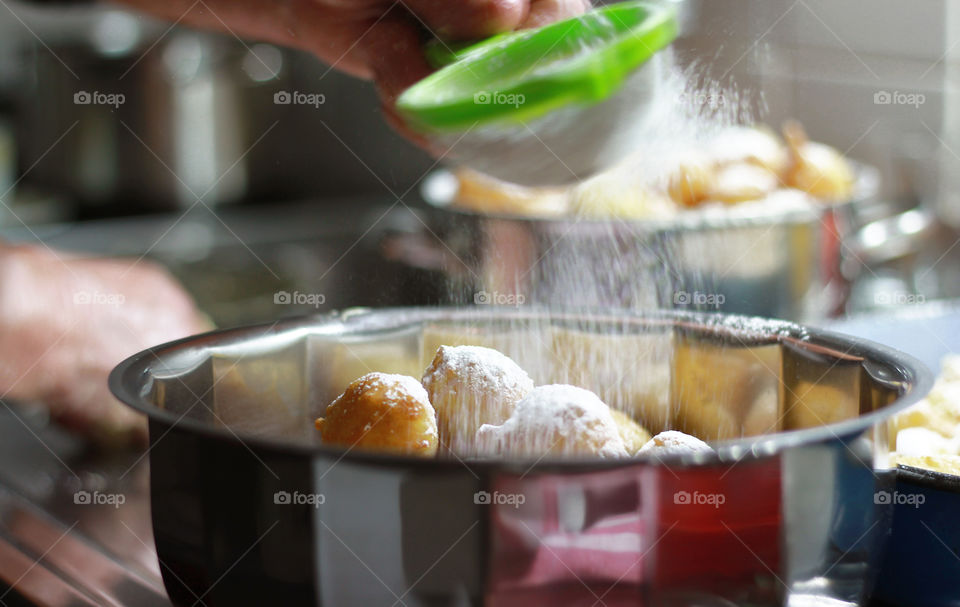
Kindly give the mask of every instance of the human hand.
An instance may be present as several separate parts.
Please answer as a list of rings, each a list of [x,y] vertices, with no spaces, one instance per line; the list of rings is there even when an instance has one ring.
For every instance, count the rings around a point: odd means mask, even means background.
[[[388,120],[396,126],[401,126],[393,108],[397,95],[432,71],[421,52],[424,41],[432,35],[445,40],[481,39],[503,31],[536,26],[583,13],[589,8],[589,0],[206,0],[117,0],[121,3],[158,17],[307,50],[335,68],[374,81],[380,93]]]
[[[39,403],[49,407],[51,418],[103,444],[121,446],[146,442],[146,424],[144,418],[115,399],[107,388],[107,376],[113,367],[128,356],[153,345],[210,329],[210,323],[199,313],[189,295],[160,267],[146,261],[82,258],[36,246],[0,246],[0,398]]]

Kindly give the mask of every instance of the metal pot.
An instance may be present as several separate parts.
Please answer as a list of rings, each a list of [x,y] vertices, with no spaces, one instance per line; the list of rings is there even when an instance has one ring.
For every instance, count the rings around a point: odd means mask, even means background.
[[[349,312],[206,334],[157,347],[128,358],[113,371],[109,384],[118,398],[149,416],[152,514],[156,545],[166,587],[175,604],[447,605],[539,605],[604,603],[610,605],[775,605],[823,596],[855,604],[868,588],[889,529],[890,506],[874,497],[894,482],[887,467],[886,418],[918,400],[931,387],[930,373],[916,360],[876,344],[787,323],[708,314],[610,312],[572,313],[497,308],[415,308]],[[644,421],[687,428],[698,423],[715,440],[716,453],[669,458],[494,460],[427,459],[359,452],[318,444],[311,422],[347,382],[372,369],[418,375],[439,343],[493,344],[512,356],[541,383],[570,377],[571,370],[556,353],[607,355],[606,372],[621,373],[621,381],[610,381],[598,366],[590,376],[608,401],[621,390],[662,404],[674,420]],[[770,422],[776,431],[749,436],[723,436],[723,414]]]
[[[797,320],[816,320],[841,311],[849,286],[840,271],[843,236],[850,233],[862,208],[872,203],[879,187],[879,173],[871,167],[856,165],[858,178],[853,199],[838,204],[749,215],[742,213],[689,213],[664,221],[590,220],[573,218],[537,218],[484,214],[452,208],[455,190],[444,185],[452,176],[439,172],[425,182],[422,196],[437,209],[427,214],[425,233],[394,235],[386,248],[393,256],[421,266],[427,260],[445,273],[450,282],[452,303],[530,303],[571,306],[609,306],[644,309],[670,308],[727,312]]]

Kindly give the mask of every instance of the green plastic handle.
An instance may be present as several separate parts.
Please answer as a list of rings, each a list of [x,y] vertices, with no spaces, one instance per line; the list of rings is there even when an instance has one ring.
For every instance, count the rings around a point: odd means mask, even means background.
[[[536,29],[504,33],[477,43],[450,47],[436,41],[424,47],[428,60],[443,67],[406,90],[397,100],[397,108],[413,127],[427,133],[463,131],[479,124],[515,124],[536,119],[555,109],[573,104],[590,105],[604,100],[616,92],[631,73],[675,39],[678,29],[674,2],[654,2],[641,0],[610,4],[577,17],[557,22]]]

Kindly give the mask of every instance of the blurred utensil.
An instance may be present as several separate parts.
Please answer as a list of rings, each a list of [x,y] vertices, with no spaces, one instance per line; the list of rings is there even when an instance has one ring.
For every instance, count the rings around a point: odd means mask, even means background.
[[[447,65],[407,90],[397,99],[397,108],[411,125],[450,150],[449,157],[454,161],[513,183],[529,185],[555,185],[581,180],[621,159],[636,141],[649,107],[654,104],[669,61],[661,51],[677,36],[676,10],[672,2],[631,1],[612,4],[576,17],[531,30],[503,34],[453,52],[429,51],[435,62]]]

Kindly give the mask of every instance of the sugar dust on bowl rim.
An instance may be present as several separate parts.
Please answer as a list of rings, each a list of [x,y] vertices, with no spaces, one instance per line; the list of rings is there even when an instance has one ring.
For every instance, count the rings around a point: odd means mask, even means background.
[[[892,414],[917,401],[931,386],[930,372],[912,358],[871,342],[783,322],[722,315],[624,311],[567,312],[485,306],[478,308],[418,308],[347,312],[211,333],[152,348],[119,364],[109,380],[116,397],[150,417],[151,509],[156,546],[168,595],[176,605],[274,604],[353,605],[407,604],[548,605],[604,602],[609,605],[779,605],[805,596],[857,603],[867,594],[889,527],[890,505],[874,503],[890,476],[874,470],[885,458],[885,442],[870,440]],[[463,461],[356,451],[316,443],[313,421],[350,381],[373,368],[386,373],[422,374],[439,344],[493,345],[529,370],[560,342],[604,353],[621,380],[590,386],[608,400],[627,389],[688,413],[682,428],[710,442],[716,452],[662,458],[507,458]],[[739,437],[736,427],[780,421],[774,432]],[[537,383],[557,383],[549,366]],[[719,427],[735,429],[729,436],[707,436]],[[742,421],[718,425],[720,414]]]

